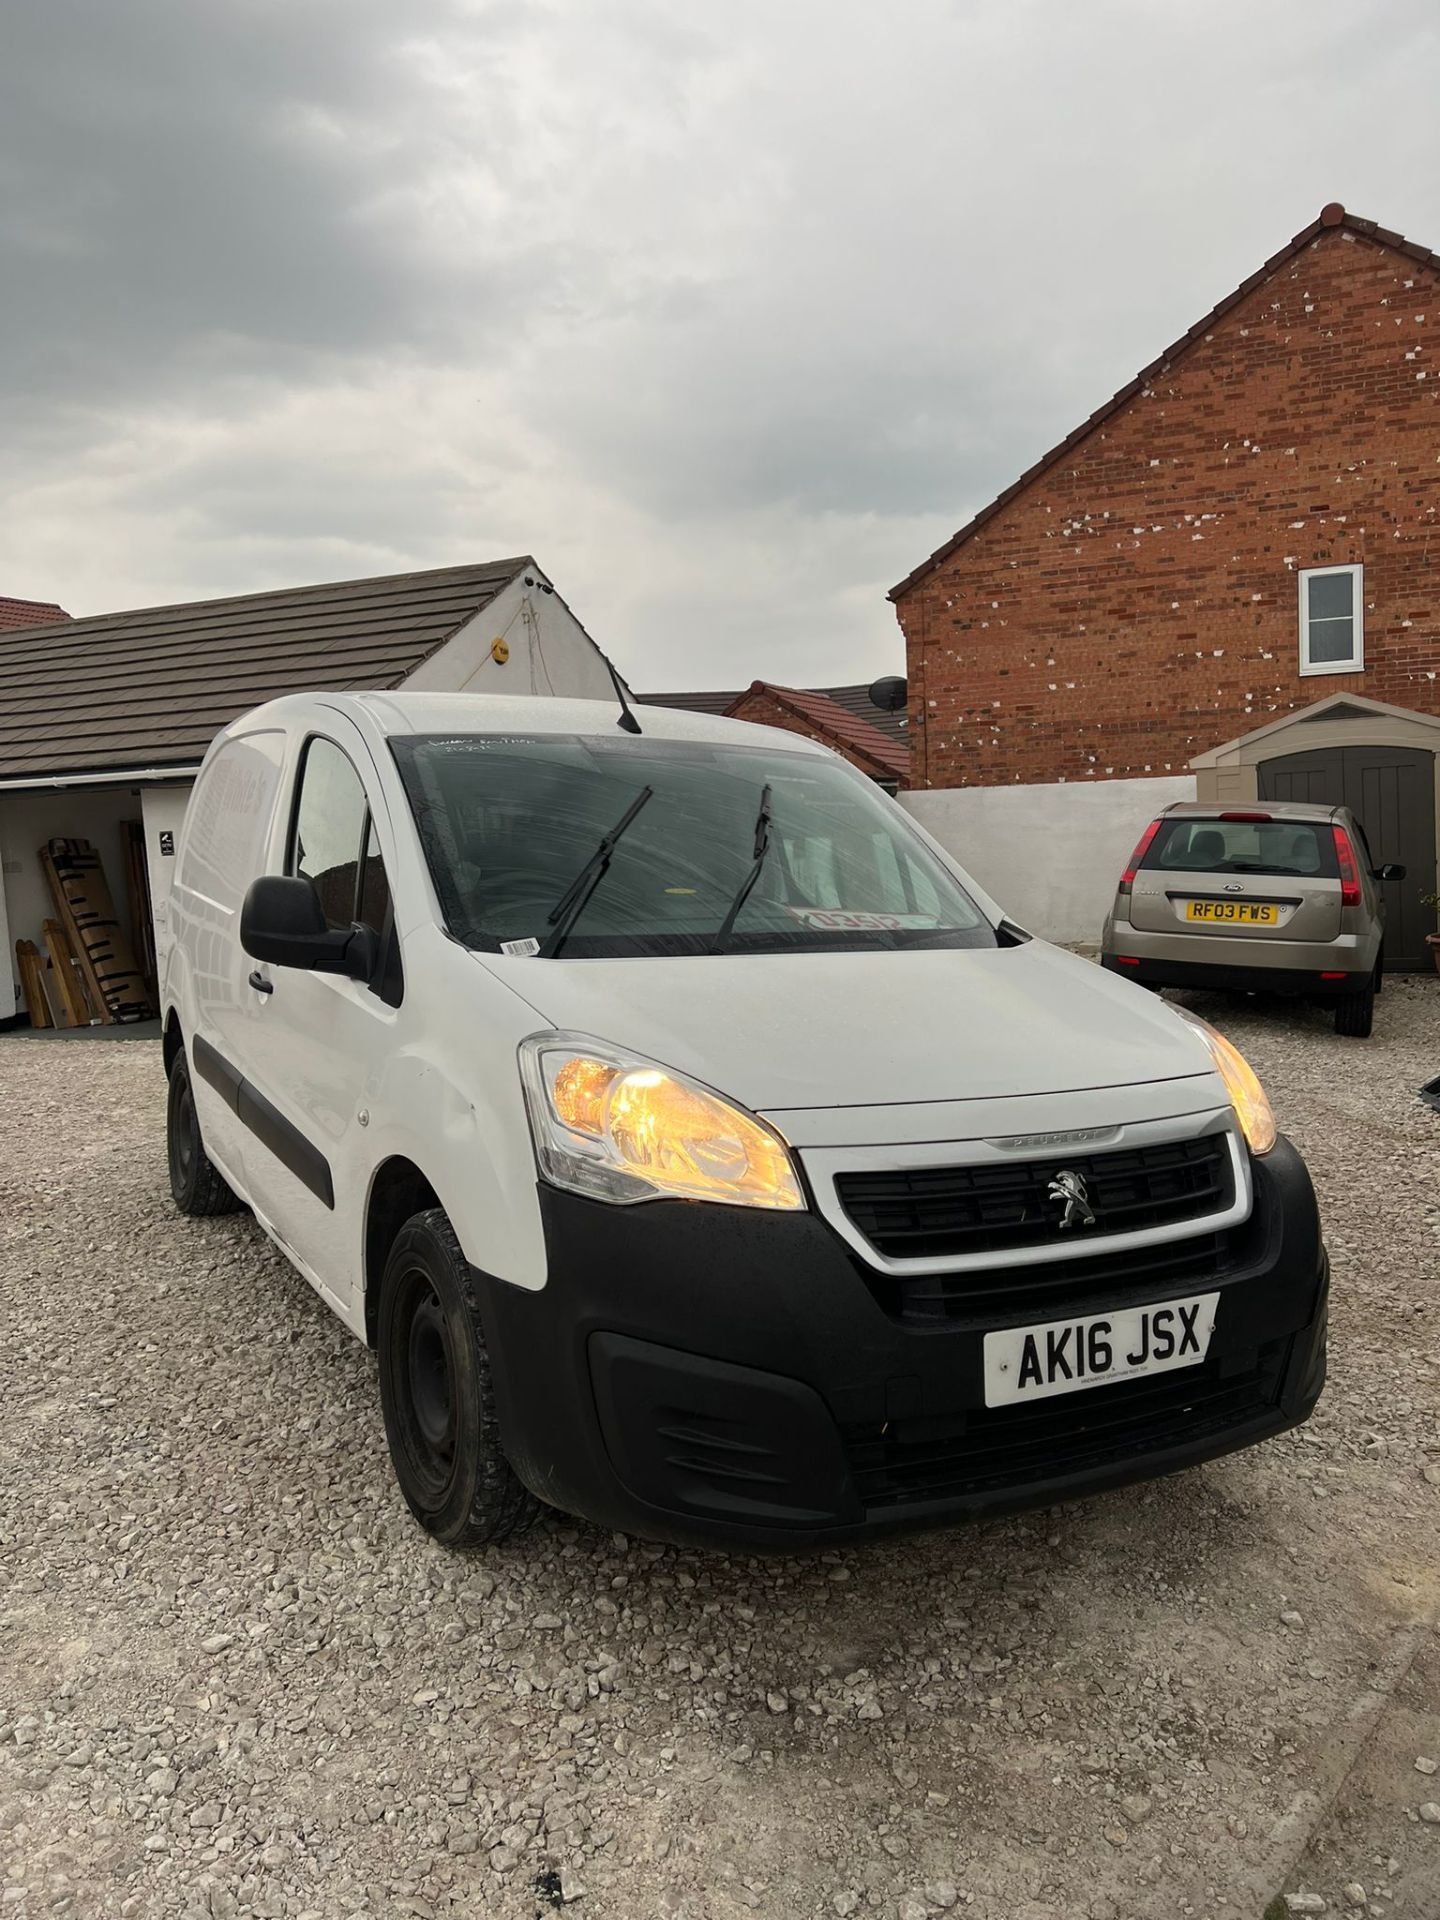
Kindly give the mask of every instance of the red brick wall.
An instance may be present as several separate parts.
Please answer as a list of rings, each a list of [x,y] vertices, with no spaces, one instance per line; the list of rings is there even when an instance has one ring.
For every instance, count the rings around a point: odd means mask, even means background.
[[[769,693],[751,691],[731,709],[729,717],[755,724],[771,725],[800,735],[837,752],[851,764],[872,778],[881,775],[889,776],[889,771],[850,749],[840,740],[824,734],[802,717],[783,706]]]
[[[956,786],[1184,773],[1192,756],[1329,694],[1350,691],[1431,713],[1440,712],[1440,350],[1440,273],[1342,228],[1329,230],[1265,280],[1200,340],[901,598],[897,609],[907,642],[914,785]],[[1298,671],[1298,569],[1364,563],[1365,671],[1301,677]]]

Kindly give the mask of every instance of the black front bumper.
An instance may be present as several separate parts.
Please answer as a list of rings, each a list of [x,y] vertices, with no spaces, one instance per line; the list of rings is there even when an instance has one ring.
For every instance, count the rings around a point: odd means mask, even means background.
[[[863,1265],[821,1218],[669,1201],[616,1208],[541,1186],[550,1280],[534,1293],[477,1274],[507,1450],[521,1479],[545,1501],[598,1523],[662,1540],[790,1549],[1037,1506],[1167,1473],[1239,1448],[1305,1420],[1324,1381],[1327,1267],[1310,1179],[1297,1153],[1284,1139],[1255,1169],[1256,1207],[1244,1227],[1113,1263],[1091,1260],[1020,1272],[1024,1306],[998,1299],[994,1272],[955,1286],[942,1320],[909,1321],[902,1292]],[[1204,1365],[1004,1408],[984,1407],[981,1351],[984,1332],[1212,1291],[1222,1294]]]

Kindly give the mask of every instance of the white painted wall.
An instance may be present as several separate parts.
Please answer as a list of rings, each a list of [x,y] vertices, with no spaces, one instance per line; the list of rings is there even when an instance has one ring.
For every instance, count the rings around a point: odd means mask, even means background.
[[[143,788],[140,795],[145,837],[152,915],[155,932],[157,980],[163,990],[170,939],[169,905],[181,825],[194,781],[187,781]],[[164,852],[165,835],[169,835],[170,853]]]
[[[532,568],[528,576],[538,584],[527,588],[520,577],[403,682],[405,690],[486,693],[612,699],[614,685],[598,648],[557,593],[543,591],[544,575]],[[492,657],[492,645],[498,639],[505,640],[509,658],[502,664]]]
[[[1023,927],[1044,938],[1060,942],[1097,942],[1121,871],[1144,827],[1164,805],[1196,798],[1196,780],[1190,775],[1069,783],[921,790],[900,793],[899,802]]]

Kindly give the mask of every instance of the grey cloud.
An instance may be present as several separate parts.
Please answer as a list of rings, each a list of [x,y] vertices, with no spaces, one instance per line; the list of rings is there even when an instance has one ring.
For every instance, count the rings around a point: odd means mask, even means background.
[[[511,319],[533,291],[508,262],[483,275],[428,252],[408,197],[438,160],[431,144],[434,86],[407,48],[407,10],[378,0],[317,0],[240,6],[232,0],[15,1],[7,8],[5,61],[0,66],[0,232],[8,287],[0,308],[0,375],[28,396],[109,405],[145,391],[161,405],[262,369],[271,381],[302,383],[341,356],[376,349],[431,351]],[[469,163],[485,164],[486,123],[476,121]],[[459,16],[431,8],[432,25],[442,34]],[[497,149],[504,130],[489,122]]]
[[[1333,198],[1440,245],[1431,89],[1440,28],[1429,0],[1394,0],[1368,17],[1343,0],[1216,0],[1198,12],[1128,0],[921,0],[885,9],[857,0],[729,0],[723,11],[658,0],[123,0],[0,0],[0,589],[101,607],[531,548],[635,680],[731,684],[765,671],[834,679],[897,663],[884,590]]]

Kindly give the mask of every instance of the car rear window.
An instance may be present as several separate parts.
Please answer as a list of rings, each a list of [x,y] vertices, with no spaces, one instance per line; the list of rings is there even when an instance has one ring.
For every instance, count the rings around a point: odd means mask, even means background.
[[[1141,863],[1144,868],[1183,873],[1269,874],[1305,877],[1338,877],[1333,831],[1328,823],[1279,819],[1269,820],[1186,817],[1164,818]]]

